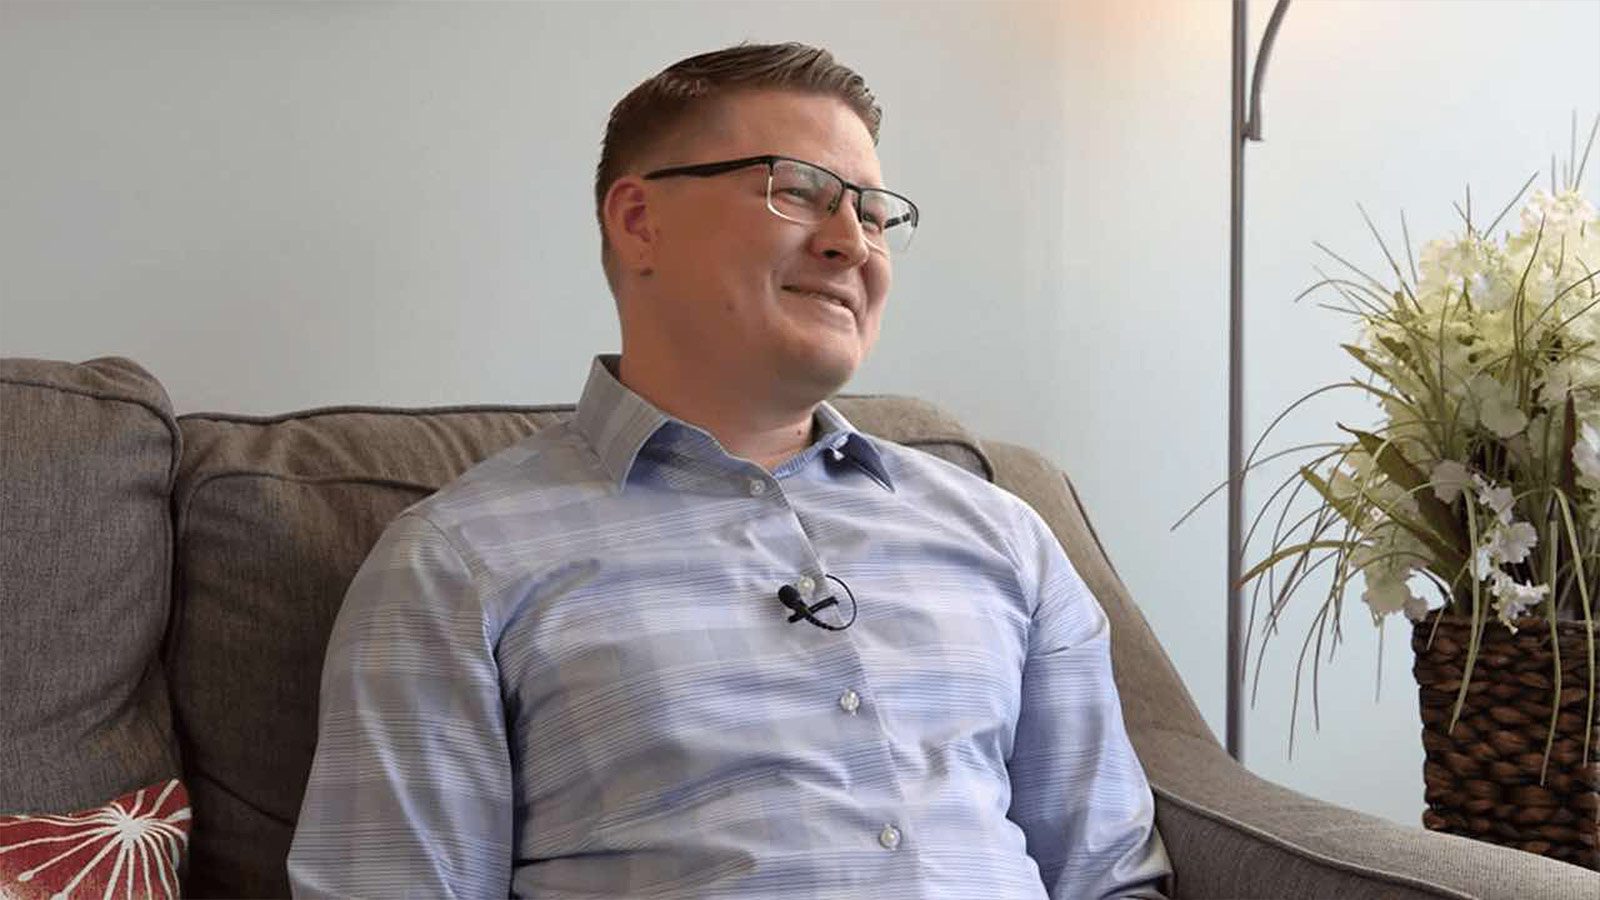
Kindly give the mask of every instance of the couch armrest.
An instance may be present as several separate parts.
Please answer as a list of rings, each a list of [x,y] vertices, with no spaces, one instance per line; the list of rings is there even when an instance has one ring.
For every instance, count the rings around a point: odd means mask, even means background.
[[[1257,777],[1226,754],[1216,743],[1180,733],[1157,731],[1145,734],[1140,751],[1157,798],[1157,821],[1176,874],[1176,897],[1418,898],[1441,897],[1492,900],[1570,900],[1600,896],[1600,873],[1530,853],[1402,825],[1320,801]]]

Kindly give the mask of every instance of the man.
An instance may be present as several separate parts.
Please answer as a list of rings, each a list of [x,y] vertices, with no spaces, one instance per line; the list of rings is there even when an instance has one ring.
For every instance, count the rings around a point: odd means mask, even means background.
[[[1024,502],[939,459],[856,432],[826,401],[852,376],[878,337],[895,252],[904,249],[919,216],[913,203],[884,189],[875,147],[880,112],[861,79],[820,50],[796,45],[739,47],[684,60],[638,87],[613,110],[595,188],[605,267],[621,315],[622,355],[596,359],[575,416],[492,457],[391,524],[352,583],[330,640],[323,681],[320,740],[288,866],[297,895],[606,897],[1153,898],[1170,868],[1153,825],[1153,797],[1125,733],[1110,668],[1108,621],[1043,522]]]

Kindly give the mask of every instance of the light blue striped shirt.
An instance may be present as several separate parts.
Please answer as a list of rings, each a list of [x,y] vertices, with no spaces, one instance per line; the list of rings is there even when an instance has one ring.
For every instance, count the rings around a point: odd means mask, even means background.
[[[773,472],[727,454],[709,433],[669,417],[617,382],[609,355],[596,359],[575,415],[489,458],[391,523],[351,584],[328,645],[322,684],[319,742],[288,864],[295,895],[588,898],[1049,898],[1156,897],[1170,866],[1154,826],[1152,793],[1126,735],[1111,671],[1108,620],[1044,523],[1026,503],[942,459],[858,432],[828,403],[817,410],[818,440]],[[850,601],[826,575],[844,579],[858,600],[857,619],[843,632],[791,621],[776,589],[793,584],[809,604],[837,592],[841,604],[816,614],[831,625],[849,621]]]

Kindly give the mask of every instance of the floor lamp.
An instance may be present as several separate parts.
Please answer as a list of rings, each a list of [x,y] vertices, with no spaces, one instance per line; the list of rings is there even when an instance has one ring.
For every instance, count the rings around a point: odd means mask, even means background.
[[[1228,542],[1226,744],[1229,755],[1242,763],[1243,745],[1242,691],[1245,672],[1242,638],[1244,589],[1239,583],[1242,574],[1243,482],[1243,271],[1244,154],[1246,141],[1261,141],[1261,88],[1272,45],[1290,0],[1277,0],[1261,41],[1247,92],[1245,73],[1248,50],[1248,0],[1234,0],[1232,24],[1232,80],[1230,278],[1229,328]]]

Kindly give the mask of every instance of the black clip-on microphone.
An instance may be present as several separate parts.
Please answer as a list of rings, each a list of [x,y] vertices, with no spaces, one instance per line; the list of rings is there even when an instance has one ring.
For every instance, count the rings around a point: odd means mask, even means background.
[[[823,576],[836,582],[846,591],[852,604],[852,613],[850,619],[842,625],[832,625],[817,618],[814,613],[838,604],[836,597],[830,596],[812,605],[807,605],[800,596],[798,590],[789,584],[782,585],[777,592],[777,599],[793,612],[786,620],[792,624],[803,618],[817,626],[832,631],[841,631],[849,627],[855,621],[857,613],[856,599],[848,586],[840,579],[832,575]]]

